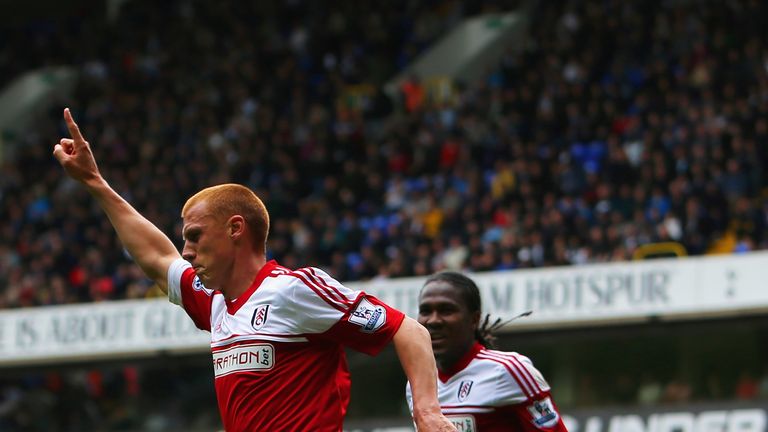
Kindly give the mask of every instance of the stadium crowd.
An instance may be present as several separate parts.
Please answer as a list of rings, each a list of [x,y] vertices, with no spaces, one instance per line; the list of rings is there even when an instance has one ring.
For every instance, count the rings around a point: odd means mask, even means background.
[[[45,58],[74,62],[82,73],[72,108],[111,184],[164,231],[180,234],[178,215],[183,203],[195,190],[219,182],[248,184],[264,199],[273,219],[268,252],[288,268],[314,264],[343,281],[425,275],[444,268],[480,271],[628,260],[639,245],[665,241],[680,242],[690,254],[733,253],[767,248],[768,118],[768,31],[759,18],[768,15],[767,5],[761,1],[707,2],[663,1],[537,2],[524,44],[510,48],[500,63],[478,82],[458,83],[451,98],[430,99],[425,83],[413,80],[403,87],[402,98],[391,100],[383,94],[383,84],[463,16],[509,6],[490,1],[475,3],[470,11],[460,1],[347,3],[331,8],[321,2],[167,2],[163,8],[146,0],[127,1],[116,21],[97,25],[98,38],[84,28],[91,20],[76,21],[72,34],[64,36],[64,23],[26,30],[35,36],[32,52],[53,53]],[[50,154],[55,138],[65,135],[58,105],[22,142],[13,160],[3,159],[0,180],[0,309],[153,296],[143,275],[122,250],[107,221],[79,187],[66,179]],[[25,67],[41,66],[23,54],[25,37],[0,46],[0,76],[4,81]],[[340,101],[348,86],[362,83],[378,90],[360,106],[350,108]],[[6,67],[16,54],[25,61]]]
[[[628,260],[639,244],[676,240],[692,254],[747,251],[766,247],[765,165],[768,134],[765,30],[753,18],[765,11],[760,1],[701,6],[607,1],[604,5],[541,6],[523,50],[511,50],[484,80],[460,86],[453,98],[434,103],[427,97],[408,98],[408,107],[375,96],[359,110],[342,109],[338,101],[346,85],[367,81],[380,85],[461,14],[453,2],[396,15],[394,5],[371,11],[321,11],[290,2],[268,13],[237,3],[224,8],[182,2],[163,8],[130,1],[111,32],[109,57],[97,57],[104,47],[95,41],[90,58],[85,56],[74,109],[104,163],[105,174],[132,203],[168,232],[180,232],[176,217],[185,198],[202,186],[229,181],[248,184],[264,198],[274,220],[268,250],[286,266],[318,265],[345,281],[426,274],[445,268],[479,271]],[[0,307],[12,307],[142,297],[149,287],[108,230],[108,224],[77,187],[64,179],[49,154],[51,137],[62,135],[61,124],[50,119],[28,137],[14,162],[6,161],[0,189],[4,241],[0,247]],[[386,29],[407,27],[394,37]],[[127,31],[141,21],[143,31]]]

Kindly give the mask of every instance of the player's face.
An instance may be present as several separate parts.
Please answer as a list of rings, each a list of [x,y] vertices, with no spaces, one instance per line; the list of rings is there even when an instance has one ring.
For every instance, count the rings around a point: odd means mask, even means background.
[[[193,267],[197,275],[206,287],[212,289],[222,289],[221,282],[229,271],[232,253],[228,235],[226,229],[226,224],[219,221],[208,212],[206,202],[201,202],[189,208],[184,216],[184,224],[182,233],[185,241],[182,255]]]
[[[439,367],[443,370],[450,368],[472,347],[475,341],[475,334],[479,321],[479,312],[471,313],[465,305],[460,291],[449,283],[445,281],[438,280],[429,283],[422,289],[420,297],[418,322],[425,326],[430,333],[433,351]]]

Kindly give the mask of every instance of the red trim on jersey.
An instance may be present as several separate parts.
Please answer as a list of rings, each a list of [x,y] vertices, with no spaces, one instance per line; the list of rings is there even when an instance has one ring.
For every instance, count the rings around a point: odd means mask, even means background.
[[[448,381],[451,377],[464,369],[475,357],[481,350],[486,348],[478,342],[475,342],[471,347],[452,367],[445,371],[443,371],[438,368],[438,378],[444,383]]]
[[[481,354],[478,358],[492,361],[503,365],[518,384],[523,391],[526,397],[530,399],[536,394],[530,384],[521,372],[518,367],[505,359],[485,356]]]
[[[266,277],[277,267],[276,261],[270,260],[260,269],[255,278],[247,290],[235,299],[231,301],[226,301],[227,312],[231,315],[234,315],[248,300],[261,284]]]
[[[519,358],[517,354],[513,353],[507,353],[498,351],[490,350],[485,350],[484,354],[495,356],[503,359],[507,359],[517,366],[518,370],[522,371],[522,375],[524,376],[531,386],[535,393],[542,393],[543,389],[539,385],[536,379],[525,364]]]
[[[314,268],[309,267],[301,269],[314,281],[320,286],[324,288],[329,294],[333,294],[337,297],[339,302],[346,304],[348,306],[350,306],[354,303],[348,299],[344,294],[335,287],[327,283],[324,278],[317,274]]]
[[[306,269],[319,281],[319,284],[331,290],[337,294],[341,300],[341,301],[345,303],[349,306],[356,302],[356,299],[353,301],[348,300],[348,298],[340,292],[337,288],[333,286],[328,284],[324,279],[315,272],[315,269],[310,267]]]
[[[352,303],[336,289],[331,287],[323,281],[323,279],[313,274],[309,268],[304,268],[296,270],[296,271],[307,277],[310,280],[319,288],[323,290],[327,294],[328,298],[336,302],[344,305],[348,308]]]
[[[525,375],[525,372],[521,371],[519,366],[506,359],[484,355],[485,353],[479,353],[478,358],[492,361],[503,365],[518,384],[529,400],[541,392],[535,391],[533,387]]]
[[[331,306],[343,313],[347,313],[348,308],[338,304],[338,302],[330,298],[326,292],[320,287],[311,282],[307,278],[300,276],[304,274],[302,273],[293,272],[286,275],[289,276],[295,277],[300,280],[308,287],[314,291],[318,296]]]

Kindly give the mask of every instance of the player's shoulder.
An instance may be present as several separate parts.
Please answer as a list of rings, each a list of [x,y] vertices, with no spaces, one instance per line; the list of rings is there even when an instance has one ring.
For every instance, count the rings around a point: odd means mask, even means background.
[[[274,279],[275,284],[284,286],[288,285],[302,287],[300,286],[310,287],[323,286],[331,284],[337,285],[339,283],[324,271],[316,267],[305,267],[293,269],[277,265],[273,268],[265,281],[270,281],[270,279]]]
[[[289,296],[295,300],[304,299],[309,296],[346,304],[350,304],[356,299],[357,293],[339,282],[322,269],[315,267],[305,267],[294,269],[278,266],[273,269],[265,282],[271,285],[271,289],[279,289],[283,296]]]
[[[520,353],[486,349],[479,351],[476,357],[476,361],[482,362],[488,369],[492,368],[497,375],[502,378],[503,387],[508,388],[509,392],[516,394],[519,393],[529,398],[534,397],[549,390],[549,385],[540,372],[533,364],[530,358]]]
[[[521,376],[540,375],[538,371],[534,366],[530,358],[522,354],[516,352],[502,351],[490,349],[483,349],[476,354],[475,359],[476,367],[488,370],[493,370],[502,375],[514,379],[516,382]]]
[[[532,361],[525,355],[512,351],[503,351],[485,348],[477,352],[475,359],[478,361],[503,367],[503,365],[511,363],[528,365],[533,366]]]

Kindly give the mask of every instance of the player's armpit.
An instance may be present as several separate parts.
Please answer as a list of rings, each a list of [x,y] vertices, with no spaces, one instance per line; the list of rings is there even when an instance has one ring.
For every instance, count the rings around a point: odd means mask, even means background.
[[[169,294],[168,293],[168,286],[167,279],[163,278],[160,279],[155,281],[153,288],[157,288],[165,295]]]

